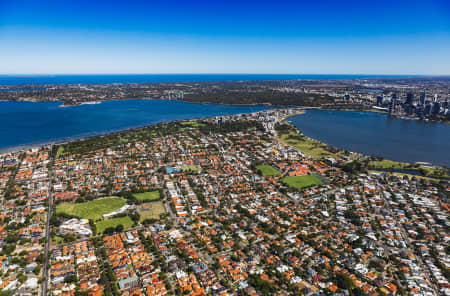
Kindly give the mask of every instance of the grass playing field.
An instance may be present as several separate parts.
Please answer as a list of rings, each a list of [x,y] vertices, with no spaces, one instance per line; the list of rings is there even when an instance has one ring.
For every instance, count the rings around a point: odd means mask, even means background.
[[[126,217],[112,218],[100,221],[96,224],[96,226],[97,234],[101,234],[106,228],[110,227],[114,227],[114,228],[119,225],[123,225],[124,229],[127,229],[133,226],[133,222],[129,216],[124,216]]]
[[[149,192],[139,193],[133,194],[134,197],[140,201],[146,202],[149,201],[153,201],[160,200],[160,195],[159,191],[153,191]]]
[[[102,219],[102,215],[109,213],[115,210],[120,208],[126,204],[126,200],[122,198],[112,197],[107,198],[103,198],[81,203],[70,203],[66,202],[58,204],[56,207],[56,214],[63,213],[80,218],[97,220]]]
[[[287,185],[294,188],[299,189],[300,189],[314,185],[319,185],[324,183],[319,179],[311,175],[306,175],[304,176],[294,176],[284,177],[281,181]]]
[[[269,176],[277,176],[281,174],[281,172],[269,165],[258,165],[260,166],[256,166],[256,169],[260,171],[264,177]]]
[[[141,217],[140,221],[142,222],[143,221],[147,219],[159,219],[161,214],[165,213],[164,203],[160,202],[154,202],[150,203],[144,204],[139,207],[139,213]]]

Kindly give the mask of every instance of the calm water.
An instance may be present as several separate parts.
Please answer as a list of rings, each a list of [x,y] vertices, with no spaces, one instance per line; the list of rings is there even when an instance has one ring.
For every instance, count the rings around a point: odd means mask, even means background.
[[[100,104],[65,107],[60,107],[62,103],[54,102],[41,102],[37,103],[27,102],[0,101],[0,151],[14,150],[28,146],[84,137],[167,121],[254,112],[269,108],[261,106],[232,106],[209,104],[198,104],[175,101],[153,100],[122,100],[118,101],[105,101]]]
[[[304,114],[290,117],[289,120],[305,134],[310,137],[339,148],[368,155],[374,155],[393,160],[408,162],[426,161],[438,165],[450,167],[450,125],[438,123],[392,118],[385,114],[367,112],[322,110],[309,110]]]
[[[341,75],[325,74],[321,75],[305,74],[143,74],[141,75],[25,75],[0,75],[0,85],[45,84],[97,84],[120,83],[162,83],[185,82],[217,81],[274,80],[288,80],[301,79],[305,80],[332,79],[358,79],[363,78],[412,77],[419,77],[421,76],[387,75]]]

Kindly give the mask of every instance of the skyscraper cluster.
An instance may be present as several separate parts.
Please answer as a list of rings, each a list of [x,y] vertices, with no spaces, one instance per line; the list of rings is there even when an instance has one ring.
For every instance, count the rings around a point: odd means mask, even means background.
[[[422,119],[430,116],[445,115],[449,114],[449,101],[439,101],[437,95],[434,95],[432,99],[429,98],[425,92],[422,92],[416,101],[413,93],[410,92],[405,95],[407,96],[399,97],[396,92],[392,94],[388,105],[389,114],[394,115],[398,115],[413,116],[418,117]],[[377,105],[379,106],[383,104],[383,97],[378,95],[377,100]]]

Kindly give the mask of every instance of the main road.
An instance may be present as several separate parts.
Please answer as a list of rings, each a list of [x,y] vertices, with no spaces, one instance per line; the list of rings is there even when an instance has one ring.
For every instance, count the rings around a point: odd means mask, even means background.
[[[50,233],[51,235],[50,226],[50,219],[52,215],[52,202],[53,204],[52,195],[52,173],[54,160],[53,151],[53,145],[50,146],[51,156],[49,164],[48,174],[49,178],[48,187],[48,209],[47,214],[45,243],[44,254],[44,260],[42,273],[42,277],[41,296],[47,296],[48,278],[48,260],[49,256],[48,256],[50,245]]]

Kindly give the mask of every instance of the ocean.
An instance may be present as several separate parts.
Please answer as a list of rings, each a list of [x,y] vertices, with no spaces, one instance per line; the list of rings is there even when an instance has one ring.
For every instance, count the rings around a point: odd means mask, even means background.
[[[35,85],[58,84],[100,84],[123,83],[164,83],[187,82],[233,81],[250,81],[273,80],[309,80],[332,79],[352,79],[375,78],[395,78],[418,77],[421,76],[391,75],[349,75],[327,74],[145,74],[135,75],[129,74],[126,75],[113,74],[109,75],[0,75],[0,85]]]

